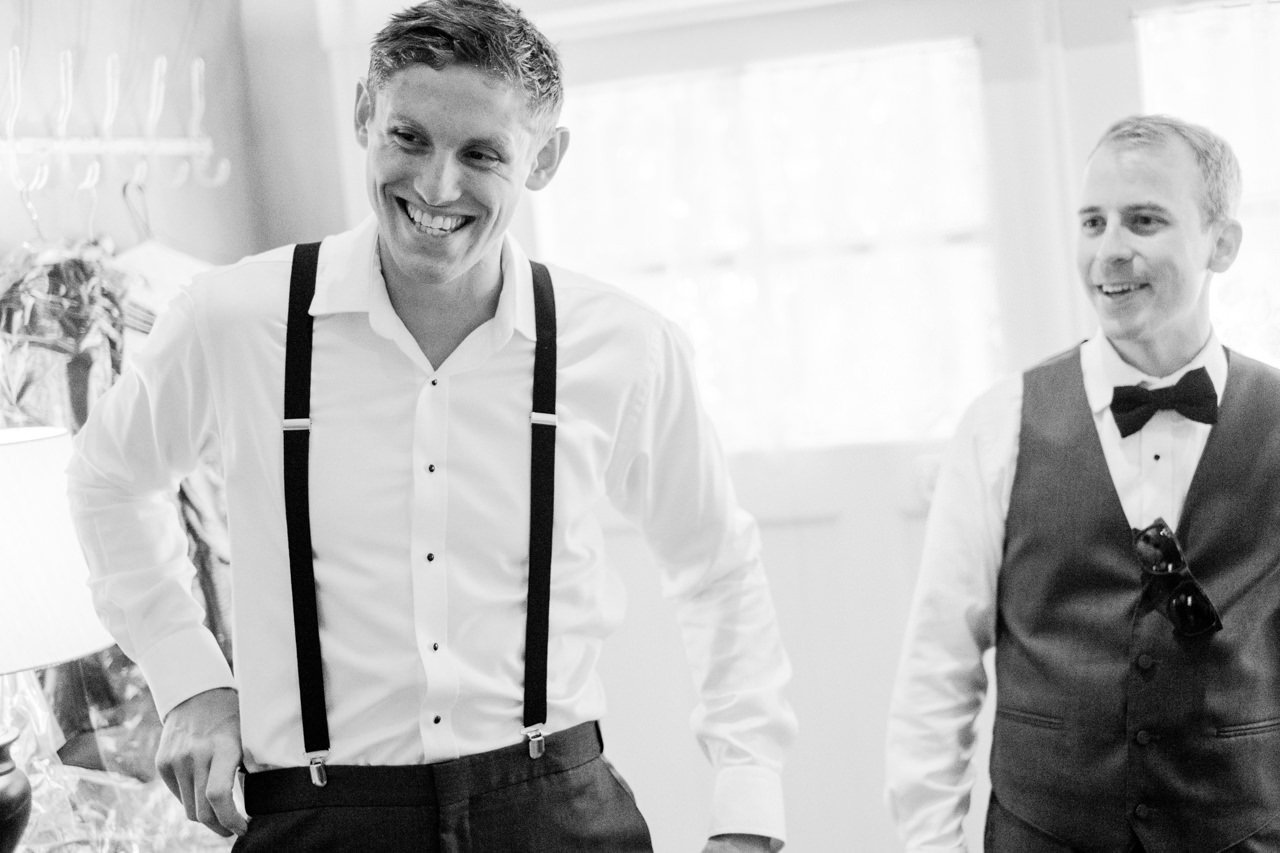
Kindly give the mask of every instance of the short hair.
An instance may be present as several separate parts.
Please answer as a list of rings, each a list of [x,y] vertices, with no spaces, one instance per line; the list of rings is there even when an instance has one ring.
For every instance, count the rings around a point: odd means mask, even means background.
[[[1201,174],[1203,190],[1200,205],[1204,226],[1231,218],[1234,214],[1242,194],[1242,179],[1239,163],[1230,145],[1223,138],[1206,128],[1169,115],[1151,114],[1126,117],[1113,124],[1103,135],[1094,150],[1110,143],[1123,147],[1159,147],[1177,138],[1186,143],[1193,153]]]
[[[526,106],[536,126],[548,131],[555,124],[563,99],[562,68],[555,46],[516,8],[501,0],[426,0],[395,14],[372,40],[367,85],[376,94],[393,74],[413,64],[425,64],[437,71],[455,64],[465,64],[501,80],[525,93]]]

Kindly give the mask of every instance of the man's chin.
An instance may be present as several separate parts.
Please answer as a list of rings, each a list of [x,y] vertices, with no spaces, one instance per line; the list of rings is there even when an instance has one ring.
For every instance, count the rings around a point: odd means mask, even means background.
[[[436,284],[450,281],[464,274],[469,266],[466,257],[454,252],[446,251],[447,247],[424,247],[415,240],[406,245],[404,241],[397,241],[389,247],[383,246],[381,252],[384,276],[401,274],[416,282],[424,284]],[[390,247],[390,264],[387,256]]]

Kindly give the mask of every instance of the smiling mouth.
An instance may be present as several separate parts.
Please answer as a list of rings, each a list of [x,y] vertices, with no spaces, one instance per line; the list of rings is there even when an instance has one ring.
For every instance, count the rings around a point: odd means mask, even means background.
[[[440,215],[430,215],[424,210],[401,200],[401,205],[418,232],[434,236],[446,236],[457,231],[471,222],[474,217],[457,215],[444,216]]]
[[[1096,290],[1106,297],[1117,297],[1132,293],[1149,286],[1147,282],[1130,282],[1106,282],[1095,285]]]

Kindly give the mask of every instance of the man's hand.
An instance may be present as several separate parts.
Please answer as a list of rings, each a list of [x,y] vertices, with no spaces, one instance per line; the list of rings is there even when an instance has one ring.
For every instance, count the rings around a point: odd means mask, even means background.
[[[221,836],[244,835],[248,825],[234,803],[233,791],[237,769],[242,759],[237,692],[229,688],[218,688],[197,694],[172,709],[165,720],[156,758],[157,770],[172,793],[183,803],[188,819],[202,823]]]
[[[772,839],[763,836],[740,834],[724,834],[711,837],[704,848],[703,853],[769,853],[772,849]]]

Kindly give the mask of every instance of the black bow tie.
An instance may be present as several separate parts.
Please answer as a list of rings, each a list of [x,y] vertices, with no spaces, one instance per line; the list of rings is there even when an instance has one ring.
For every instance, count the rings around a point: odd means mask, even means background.
[[[1206,369],[1202,367],[1188,372],[1175,385],[1163,388],[1151,389],[1140,386],[1115,386],[1110,406],[1121,437],[1126,437],[1141,429],[1159,409],[1173,409],[1190,419],[1207,424],[1217,423],[1217,397],[1213,383]]]

